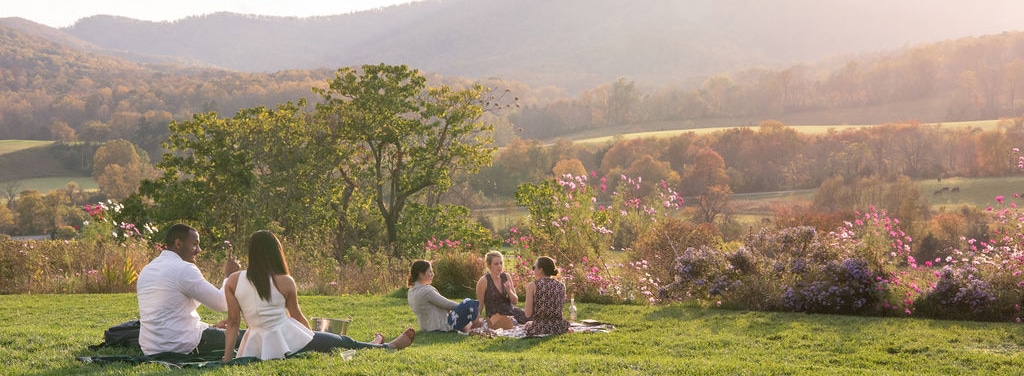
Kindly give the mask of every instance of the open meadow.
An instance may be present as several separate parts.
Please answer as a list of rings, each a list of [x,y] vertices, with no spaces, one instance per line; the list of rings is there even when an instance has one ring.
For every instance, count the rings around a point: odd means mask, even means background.
[[[49,145],[53,143],[53,141],[27,140],[0,140],[0,155],[1,155],[27,149]]]
[[[603,135],[597,135],[598,131],[593,130],[575,135],[569,135],[564,138],[583,144],[596,144],[609,143],[616,139],[663,138],[671,137],[690,132],[700,135],[742,127],[738,126],[704,127],[692,124],[658,123],[640,124],[620,127],[616,130],[602,130]],[[796,125],[787,123],[787,126],[801,133],[815,135],[824,134],[829,132],[868,127],[874,125],[834,124],[828,125],[808,124]],[[992,130],[998,128],[999,120],[981,120],[979,121],[971,121],[939,123],[943,128],[977,128],[983,130]],[[749,128],[758,129],[755,124]]]
[[[88,350],[87,346],[101,342],[104,328],[137,317],[135,294],[0,295],[0,337],[4,343],[0,348],[0,375],[130,374],[252,374],[493,374],[497,372],[512,374],[826,374],[843,375],[874,374],[908,375],[941,374],[998,375],[1019,374],[1024,364],[1024,327],[1019,324],[964,322],[892,317],[888,318],[721,310],[679,304],[651,306],[578,304],[581,317],[614,323],[617,329],[609,333],[574,334],[532,339],[493,338],[436,333],[417,333],[415,345],[400,352],[360,350],[351,361],[344,361],[337,352],[243,365],[179,370],[156,364],[85,364],[75,359],[79,356],[124,354],[139,355],[123,349]],[[407,326],[416,327],[415,318],[402,296],[299,296],[301,306],[309,317],[354,317],[348,335],[367,341],[377,330],[391,337]],[[218,322],[224,315],[200,309],[206,322]]]

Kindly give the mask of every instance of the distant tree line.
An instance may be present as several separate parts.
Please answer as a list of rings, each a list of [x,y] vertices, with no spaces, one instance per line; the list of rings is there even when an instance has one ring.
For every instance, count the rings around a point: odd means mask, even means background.
[[[756,127],[731,128],[707,134],[688,132],[679,135],[633,139],[617,139],[603,144],[586,144],[560,140],[549,146],[538,141],[517,139],[499,151],[493,165],[470,179],[471,188],[489,197],[511,197],[518,183],[539,181],[551,177],[559,163],[566,160],[578,161],[584,171],[606,176],[641,176],[645,179],[664,180],[685,195],[701,190],[690,177],[700,165],[700,156],[710,150],[723,160],[730,187],[737,193],[745,193],[817,188],[829,179],[839,177],[848,182],[874,176],[890,182],[903,175],[914,180],[953,177],[983,177],[1008,176],[1015,171],[1012,147],[1024,144],[1024,123],[1021,118],[1002,120],[998,129],[986,130],[976,128],[921,124],[912,122],[831,131],[820,134],[802,133],[777,121],[765,121]]]

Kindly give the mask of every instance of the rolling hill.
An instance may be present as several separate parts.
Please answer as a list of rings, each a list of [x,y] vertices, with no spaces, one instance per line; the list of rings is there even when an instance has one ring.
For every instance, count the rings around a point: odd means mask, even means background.
[[[883,0],[839,1],[793,0],[643,0],[433,0],[344,15],[303,18],[268,17],[222,13],[192,17],[174,22],[148,22],[108,16],[88,17],[61,31],[80,40],[142,61],[158,56],[180,61],[196,61],[238,71],[267,72],[288,69],[332,68],[381,62],[405,64],[443,75],[475,78],[498,77],[523,82],[534,87],[550,85],[575,93],[623,77],[645,85],[685,82],[716,73],[761,66],[772,67],[833,56],[897,49],[916,44],[1021,29],[1018,16],[1024,13],[1024,4],[1009,0],[979,0],[970,2],[913,0],[895,2]]]

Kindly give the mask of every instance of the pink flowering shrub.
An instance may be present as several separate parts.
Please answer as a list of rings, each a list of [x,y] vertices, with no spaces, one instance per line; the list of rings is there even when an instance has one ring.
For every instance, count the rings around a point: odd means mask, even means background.
[[[567,294],[573,295],[578,301],[587,302],[610,303],[628,303],[653,304],[662,301],[657,294],[661,286],[662,281],[651,275],[648,263],[644,260],[624,262],[604,262],[583,257],[578,263],[571,263],[564,267],[560,267],[560,272],[567,289]]]
[[[608,179],[603,177],[599,179],[593,174],[577,176],[568,175],[536,184],[523,184],[516,191],[517,202],[526,207],[530,215],[525,229],[519,229],[505,244],[525,251],[516,252],[522,255],[547,255],[555,258],[563,272],[569,293],[581,301],[647,301],[653,300],[659,279],[651,274],[650,265],[643,259],[634,259],[627,263],[610,262],[607,252],[630,252],[637,239],[670,213],[679,209],[683,201],[680,195],[662,182],[656,192],[645,196],[640,195],[642,178],[620,177],[615,189],[610,192]]]
[[[987,209],[992,216],[987,237],[981,238],[962,238],[958,246],[948,251],[946,257],[926,262],[938,269],[932,272],[936,281],[923,290],[924,298],[919,307],[922,314],[942,318],[1001,321],[1021,319],[1020,305],[1024,297],[1024,254],[1024,214],[1018,207],[1019,194],[1014,193],[1013,197],[999,196],[994,197],[995,204]]]
[[[97,241],[101,242],[111,240],[122,244],[129,241],[157,243],[151,240],[159,235],[157,227],[148,223],[137,225],[125,219],[126,215],[122,213],[124,206],[111,200],[85,205],[84,209],[90,217],[84,222],[79,238],[85,241]]]

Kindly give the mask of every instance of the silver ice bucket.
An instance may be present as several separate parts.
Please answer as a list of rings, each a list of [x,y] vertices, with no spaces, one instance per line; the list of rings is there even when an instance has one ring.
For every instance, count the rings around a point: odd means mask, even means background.
[[[328,332],[340,335],[345,335],[348,327],[352,319],[350,318],[343,319],[327,318],[311,318],[311,322],[312,330],[317,331]]]

